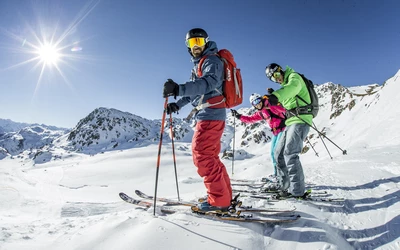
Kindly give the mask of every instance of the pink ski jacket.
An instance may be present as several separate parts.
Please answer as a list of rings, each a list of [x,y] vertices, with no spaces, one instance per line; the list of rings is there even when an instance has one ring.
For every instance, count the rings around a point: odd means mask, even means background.
[[[242,115],[240,119],[243,122],[248,124],[250,123],[254,123],[262,120],[266,120],[271,129],[271,130],[274,135],[278,135],[281,131],[284,131],[285,127],[284,122],[281,120],[285,120],[285,115],[284,115],[286,111],[284,107],[280,105],[279,106],[275,106],[269,105],[269,103],[267,99],[264,100],[264,105],[263,109],[257,112],[250,116],[246,116]]]

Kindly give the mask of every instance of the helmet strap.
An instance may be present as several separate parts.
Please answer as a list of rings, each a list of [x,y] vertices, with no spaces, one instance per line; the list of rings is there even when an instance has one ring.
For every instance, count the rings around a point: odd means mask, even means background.
[[[191,52],[191,48],[188,47],[188,52],[193,58],[193,54]]]

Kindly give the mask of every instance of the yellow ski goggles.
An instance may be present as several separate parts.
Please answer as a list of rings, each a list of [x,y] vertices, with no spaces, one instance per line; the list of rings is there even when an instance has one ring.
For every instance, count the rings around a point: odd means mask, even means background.
[[[274,72],[271,77],[271,79],[273,82],[277,82],[277,77],[278,79],[281,75],[281,73],[279,72]]]
[[[205,45],[208,41],[208,38],[198,37],[193,37],[195,38],[190,38],[185,42],[187,47],[189,48],[193,48],[195,46],[201,47]]]
[[[274,82],[277,82],[277,77],[278,79],[281,75],[282,74],[278,71],[272,72],[268,72],[267,70],[266,74],[269,79]]]

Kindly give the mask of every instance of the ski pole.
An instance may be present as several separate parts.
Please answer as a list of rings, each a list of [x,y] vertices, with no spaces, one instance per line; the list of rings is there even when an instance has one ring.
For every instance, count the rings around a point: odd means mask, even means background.
[[[168,101],[168,97],[166,97],[165,100],[164,104],[164,108],[162,118],[161,124],[160,139],[158,150],[158,154],[156,170],[155,190],[154,199],[154,208],[153,215],[155,215],[156,207],[157,195],[158,179],[160,162],[161,152],[162,141],[163,137],[165,120],[166,116]]]
[[[175,152],[174,145],[174,135],[173,128],[172,111],[170,114],[170,128],[171,138],[172,146],[173,158],[175,174],[176,184],[178,199],[179,202],[180,200],[179,190],[178,183],[177,173],[176,162]]]
[[[347,150],[344,150],[340,148],[337,144],[332,141],[332,140],[322,133],[316,128],[312,125],[308,123],[298,115],[293,113],[292,111],[289,111],[292,115],[297,117],[298,118],[306,124],[312,128],[317,132],[318,132],[319,135],[324,137],[335,146],[340,150],[342,151],[343,155],[347,155]]]
[[[324,141],[322,136],[320,136],[320,138],[323,144],[331,159],[333,159],[333,158],[330,153],[330,152],[327,147]],[[314,122],[313,121],[313,125],[316,129],[317,128]]]
[[[307,137],[306,140],[308,144],[309,144],[315,153],[316,156],[319,157],[318,153],[316,151],[311,143],[308,139]]]

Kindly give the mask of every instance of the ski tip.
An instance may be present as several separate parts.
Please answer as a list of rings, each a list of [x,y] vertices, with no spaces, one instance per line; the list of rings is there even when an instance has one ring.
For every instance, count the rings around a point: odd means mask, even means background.
[[[120,191],[119,196],[120,198],[124,200],[126,200],[127,199],[127,195],[125,193],[121,192]]]

